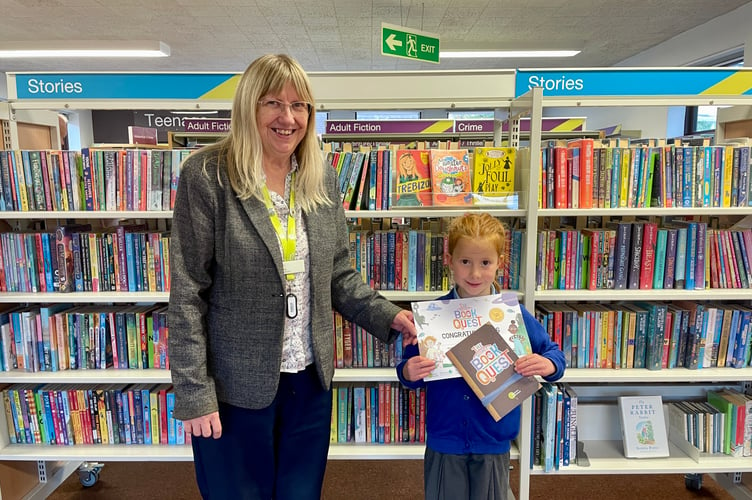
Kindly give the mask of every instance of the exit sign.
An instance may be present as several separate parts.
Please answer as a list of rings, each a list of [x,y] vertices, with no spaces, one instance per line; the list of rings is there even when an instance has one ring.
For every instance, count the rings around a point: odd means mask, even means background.
[[[385,23],[382,23],[382,55],[385,55],[421,61],[435,63],[439,63],[439,39],[438,35],[433,34]]]

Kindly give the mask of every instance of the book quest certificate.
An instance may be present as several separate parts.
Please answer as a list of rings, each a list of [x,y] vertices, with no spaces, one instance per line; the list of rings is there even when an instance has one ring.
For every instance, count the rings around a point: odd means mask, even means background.
[[[415,322],[420,355],[436,361],[436,368],[424,379],[428,381],[461,377],[460,373],[446,356],[446,352],[483,325],[489,322],[512,348],[518,356],[530,354],[532,350],[517,297],[515,293],[504,293],[471,298],[415,302],[411,304]]]

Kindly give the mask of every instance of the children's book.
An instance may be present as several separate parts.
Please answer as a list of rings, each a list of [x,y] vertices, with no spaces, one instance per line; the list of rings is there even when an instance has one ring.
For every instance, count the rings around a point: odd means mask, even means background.
[[[509,206],[510,202],[515,203],[513,208],[517,208],[514,179],[516,155],[516,149],[509,147],[478,147],[474,149],[473,160],[473,181],[472,188],[474,204],[479,205],[500,205]]]
[[[495,421],[499,420],[538,390],[541,386],[534,377],[519,375],[513,367],[518,357],[513,348],[508,344],[491,323],[487,322],[448,351],[447,356],[457,369]]]
[[[411,207],[430,206],[432,203],[430,165],[429,158],[430,150],[420,149],[397,149],[396,154],[396,165],[393,170],[394,182],[393,202],[391,207]]]
[[[436,360],[436,367],[424,380],[429,381],[461,377],[460,373],[446,355],[449,350],[484,324],[490,322],[519,356],[532,353],[532,350],[516,294],[512,293],[472,297],[473,298],[415,302],[411,304],[418,336],[418,343],[421,356]]]
[[[652,458],[669,456],[668,439],[661,395],[651,396],[623,396],[618,398],[619,413],[621,422],[625,458]]]
[[[448,150],[438,149],[431,149],[430,154],[432,187],[433,191],[433,205],[450,206],[457,206],[472,205],[472,194],[471,173],[469,159],[469,153],[467,149]]]

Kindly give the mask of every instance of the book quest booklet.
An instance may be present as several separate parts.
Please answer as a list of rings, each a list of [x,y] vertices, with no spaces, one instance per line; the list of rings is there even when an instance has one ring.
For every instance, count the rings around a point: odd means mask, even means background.
[[[516,293],[504,293],[471,298],[415,302],[411,304],[417,332],[418,343],[421,356],[437,361],[437,366],[424,380],[430,381],[462,376],[445,353],[488,321],[514,350],[518,356],[530,354],[532,350]]]
[[[664,414],[662,398],[659,394],[651,396],[623,396],[618,398],[619,413],[621,421],[625,458],[645,458],[668,457],[669,453],[668,439]]]
[[[507,343],[491,323],[486,323],[448,351],[447,356],[457,369],[495,421],[499,420],[533,394],[541,387],[535,377],[519,375],[513,367],[518,357],[511,346]]]

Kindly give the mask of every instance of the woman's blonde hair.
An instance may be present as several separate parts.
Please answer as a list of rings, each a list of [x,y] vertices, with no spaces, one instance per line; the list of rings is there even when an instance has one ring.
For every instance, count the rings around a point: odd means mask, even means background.
[[[294,187],[297,204],[306,212],[314,211],[320,205],[331,203],[324,184],[325,166],[316,135],[315,118],[315,104],[309,79],[301,66],[292,57],[282,54],[268,54],[260,57],[251,63],[240,78],[233,101],[230,134],[216,144],[205,147],[206,151],[217,151],[220,167],[226,169],[231,186],[240,199],[247,199],[254,196],[261,198],[264,181],[262,162],[263,146],[257,124],[258,103],[265,95],[280,93],[287,84],[291,84],[301,100],[312,104],[305,135],[295,151],[298,167]]]

